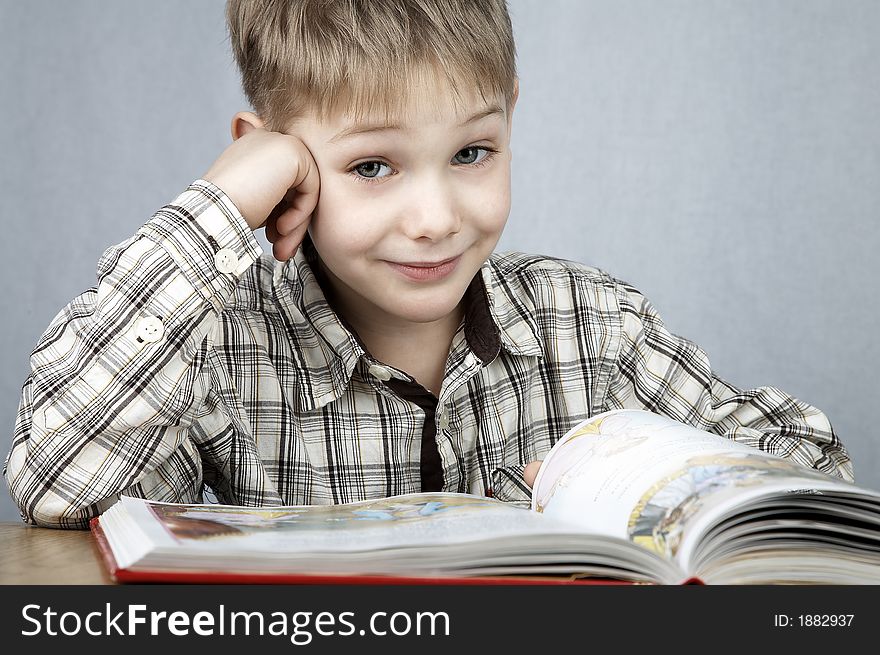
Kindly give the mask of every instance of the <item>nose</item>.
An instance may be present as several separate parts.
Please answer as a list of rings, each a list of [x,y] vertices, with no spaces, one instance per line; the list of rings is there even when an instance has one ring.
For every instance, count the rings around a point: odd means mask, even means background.
[[[462,226],[461,214],[451,185],[438,177],[413,186],[408,209],[403,217],[403,229],[407,236],[413,240],[426,239],[433,241],[440,241],[460,231]]]

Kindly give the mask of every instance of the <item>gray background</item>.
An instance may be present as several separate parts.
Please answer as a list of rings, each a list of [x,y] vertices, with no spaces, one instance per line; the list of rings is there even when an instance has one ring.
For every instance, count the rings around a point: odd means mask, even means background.
[[[873,332],[880,316],[874,285],[878,279],[880,179],[880,2],[865,0],[602,0],[575,2],[514,0],[510,4],[517,39],[521,94],[514,125],[513,210],[500,247],[550,254],[597,265],[639,287],[655,304],[671,329],[706,348],[718,374],[743,387],[773,384],[824,410],[849,448],[860,484],[880,489],[880,449],[875,433],[880,353]],[[103,249],[128,237],[160,207],[200,176],[228,143],[230,116],[245,105],[226,40],[221,0],[30,2],[0,0],[0,163],[2,370],[0,377],[0,450],[7,453],[30,350],[53,316],[73,297],[95,282],[95,265]],[[0,494],[0,520],[18,518],[10,498]]]

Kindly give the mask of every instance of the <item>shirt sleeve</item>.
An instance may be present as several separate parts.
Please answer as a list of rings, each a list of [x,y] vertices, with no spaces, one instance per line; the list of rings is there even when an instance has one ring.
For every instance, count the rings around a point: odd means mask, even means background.
[[[787,459],[852,482],[853,474],[850,458],[825,415],[814,407],[770,386],[742,391],[713,374],[707,354],[695,344],[668,331],[649,300],[629,285],[621,284],[618,292],[622,329],[616,368],[608,392],[605,409],[626,408],[646,409]]]
[[[5,479],[25,521],[49,527],[87,528],[89,520],[114,503],[121,493],[176,502],[196,502],[201,498],[202,472],[198,450],[186,433],[210,389],[210,377],[203,367],[222,308],[233,293],[239,278],[262,252],[242,215],[219,188],[204,180],[197,180],[170,204],[159,210],[133,237],[107,250],[98,262],[97,285],[78,296],[56,316],[38,342],[30,358],[30,373],[24,385],[11,448],[4,467]]]

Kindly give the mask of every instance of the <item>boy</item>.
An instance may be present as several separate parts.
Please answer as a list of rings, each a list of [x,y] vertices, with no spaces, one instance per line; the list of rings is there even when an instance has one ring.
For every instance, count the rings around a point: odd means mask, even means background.
[[[4,476],[25,520],[45,526],[82,528],[123,493],[176,502],[199,502],[207,487],[223,503],[258,505],[338,503],[424,490],[469,492],[525,502],[539,461],[569,426],[593,414],[622,406],[648,409],[851,480],[850,460],[822,412],[770,387],[741,392],[714,375],[702,349],[668,332],[649,302],[635,289],[591,267],[541,256],[492,253],[508,216],[512,115],[518,94],[511,27],[503,0],[340,0],[335,2],[231,0],[226,10],[233,47],[254,112],[235,114],[231,143],[207,172],[128,240],[106,251],[98,264],[98,285],[73,300],[52,322],[33,352]],[[251,232],[264,226],[278,263],[262,253]]]

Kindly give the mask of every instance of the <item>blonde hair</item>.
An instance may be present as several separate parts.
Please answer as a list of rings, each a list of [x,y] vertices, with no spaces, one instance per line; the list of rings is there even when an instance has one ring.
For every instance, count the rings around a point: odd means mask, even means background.
[[[485,100],[502,96],[509,112],[513,99],[515,80],[515,45],[505,0],[228,0],[226,11],[227,25],[233,53],[241,74],[243,90],[251,104],[270,129],[278,129],[288,120],[313,111],[321,121],[339,111],[353,115],[357,121],[377,112],[390,122],[400,115],[409,87],[426,72],[439,81],[445,81],[459,104],[463,93],[477,93]]]

